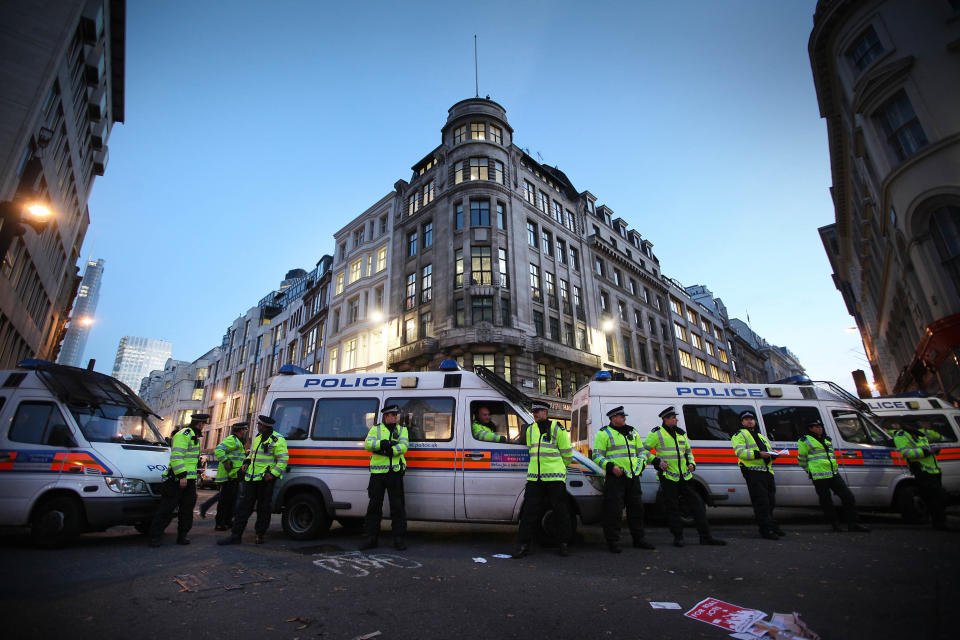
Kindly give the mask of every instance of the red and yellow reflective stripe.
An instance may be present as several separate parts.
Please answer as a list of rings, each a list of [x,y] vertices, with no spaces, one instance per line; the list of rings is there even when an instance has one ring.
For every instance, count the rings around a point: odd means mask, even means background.
[[[12,470],[18,451],[3,451],[2,453],[10,457],[0,463],[0,471],[8,471]]]
[[[467,457],[463,451],[450,450],[419,449],[407,451],[404,455],[408,468],[429,469],[491,469],[491,451],[483,451],[471,450],[471,456]],[[370,453],[360,449],[322,448],[289,448],[289,466],[328,466],[366,468],[369,466]]]

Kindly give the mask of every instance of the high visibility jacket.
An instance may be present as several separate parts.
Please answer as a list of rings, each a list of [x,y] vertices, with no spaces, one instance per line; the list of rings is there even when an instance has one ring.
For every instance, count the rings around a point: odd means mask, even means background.
[[[731,443],[739,459],[739,465],[749,469],[764,470],[773,474],[772,459],[764,460],[760,455],[761,450],[757,442],[763,443],[767,452],[772,450],[769,442],[765,436],[758,431],[754,433],[747,429],[741,429],[731,437]]]
[[[220,483],[238,478],[241,466],[245,458],[245,449],[241,440],[232,434],[214,448],[214,456],[218,463],[218,467],[215,482]],[[232,464],[231,469],[228,471],[223,463],[228,461]]]
[[[403,471],[406,467],[405,454],[408,449],[409,441],[408,431],[406,427],[397,424],[393,433],[387,425],[381,423],[372,427],[369,431],[364,444],[364,448],[372,453],[370,460],[369,467],[372,474],[386,473],[390,471]],[[385,440],[395,442],[391,447],[391,455],[385,455],[379,452],[380,442]]]
[[[286,439],[274,430],[268,435],[258,434],[252,444],[250,452],[246,457],[248,466],[243,479],[247,481],[258,481],[266,479],[281,478],[288,464],[288,452]]]
[[[171,450],[169,466],[165,474],[180,479],[196,480],[200,451],[199,438],[195,430],[190,425],[182,428],[173,435],[171,443]]]
[[[651,430],[643,442],[643,446],[648,450],[656,450],[656,457],[666,462],[668,466],[667,470],[660,472],[662,477],[674,482],[692,479],[692,468],[696,463],[684,430],[676,428],[676,436],[672,435],[666,427],[658,426]]]
[[[831,438],[824,436],[823,441],[811,435],[808,435],[798,440],[798,463],[814,480],[830,478],[838,473],[838,464],[834,453]]]
[[[939,434],[933,434],[931,430],[917,431],[900,430],[895,433],[894,441],[895,446],[906,460],[912,471],[915,465],[919,464],[921,471],[933,474],[940,474],[941,470],[935,456],[930,453],[930,436],[934,436],[936,440],[940,440]]]
[[[559,481],[564,482],[566,477],[566,466],[571,463],[573,456],[573,451],[569,435],[563,427],[555,421],[551,421],[548,429],[542,432],[537,422],[530,424],[526,431],[526,444],[530,452],[530,458],[528,466],[527,481]]]
[[[499,436],[490,427],[476,421],[472,422],[472,433],[474,438],[478,440],[490,442],[498,442]]]
[[[593,460],[606,471],[607,464],[611,463],[621,468],[627,477],[639,477],[648,462],[652,457],[644,448],[642,439],[637,431],[631,427],[626,437],[610,425],[599,430],[595,438],[593,450]]]

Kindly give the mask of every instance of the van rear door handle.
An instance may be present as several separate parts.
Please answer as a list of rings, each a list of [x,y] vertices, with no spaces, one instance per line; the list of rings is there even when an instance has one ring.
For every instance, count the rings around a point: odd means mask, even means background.
[[[484,455],[482,452],[465,452],[464,455],[465,458],[476,459],[482,459]]]

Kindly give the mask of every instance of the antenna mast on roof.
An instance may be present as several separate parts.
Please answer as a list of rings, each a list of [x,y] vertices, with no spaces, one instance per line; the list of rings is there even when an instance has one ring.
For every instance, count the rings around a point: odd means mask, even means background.
[[[477,36],[475,33],[474,37],[475,43],[475,87],[476,93],[475,97],[479,98],[478,71],[478,53]]]

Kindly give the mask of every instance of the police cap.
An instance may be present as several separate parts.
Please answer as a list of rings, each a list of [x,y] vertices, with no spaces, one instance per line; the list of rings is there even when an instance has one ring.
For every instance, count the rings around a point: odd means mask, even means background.
[[[549,410],[549,405],[545,403],[541,402],[533,402],[531,405],[531,412],[535,412],[543,410]]]
[[[272,427],[276,424],[276,420],[269,416],[262,415],[258,415],[258,423],[268,427]]]
[[[824,426],[822,422],[819,418],[814,418],[807,423],[807,427],[809,428],[816,427],[822,427]]]
[[[619,406],[612,409],[606,413],[607,417],[611,418],[618,415],[626,417],[626,414],[623,406]]]
[[[668,417],[677,415],[676,409],[672,406],[669,406],[657,415],[662,419],[668,418]]]
[[[749,410],[746,410],[739,413],[739,420],[742,422],[744,419],[749,418],[756,420],[756,416],[755,413]]]
[[[250,422],[244,421],[233,424],[231,427],[231,432],[234,433],[244,430],[248,429]]]
[[[381,414],[385,415],[386,414],[400,414],[400,407],[396,404],[391,404],[386,406],[382,409]]]
[[[191,416],[191,422],[208,422],[210,418],[209,414],[201,413],[193,413]]]

